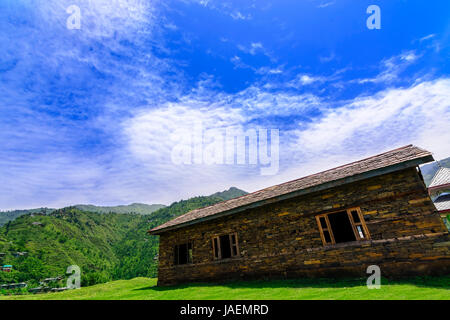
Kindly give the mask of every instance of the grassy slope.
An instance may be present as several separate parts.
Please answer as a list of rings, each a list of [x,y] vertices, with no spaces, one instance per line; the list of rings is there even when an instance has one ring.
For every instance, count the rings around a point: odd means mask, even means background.
[[[130,280],[121,280],[65,292],[36,295],[0,297],[2,299],[67,300],[92,300],[96,299],[109,300],[123,300],[127,299],[140,300],[211,300],[215,299],[238,300],[257,300],[272,299],[276,300],[319,299],[327,300],[332,299],[354,299],[358,300],[385,299],[390,300],[405,299],[450,300],[450,276],[437,278],[413,279],[391,282],[384,280],[380,289],[369,290],[365,284],[365,280],[351,280],[335,282],[328,280],[314,280],[310,279],[294,280],[262,281],[239,282],[217,285],[196,284],[173,287],[167,287],[159,288],[155,286],[157,279],[137,278]]]

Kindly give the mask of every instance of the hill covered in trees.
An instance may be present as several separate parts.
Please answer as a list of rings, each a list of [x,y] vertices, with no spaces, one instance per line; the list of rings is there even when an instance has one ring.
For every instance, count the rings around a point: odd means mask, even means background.
[[[129,205],[109,206],[81,205],[73,206],[83,211],[87,211],[101,213],[132,213],[141,214],[145,215],[150,214],[157,210],[165,207],[165,205],[159,204],[151,204],[151,205],[140,203],[134,203]]]
[[[165,207],[165,205],[159,204],[151,204],[151,205],[139,203],[134,203],[129,205],[107,206],[100,206],[80,204],[81,205],[75,205],[74,207],[82,211],[86,211],[100,213],[133,213],[147,215],[145,214],[150,214],[159,209]],[[56,210],[51,208],[35,208],[37,209],[18,210],[6,211],[0,212],[0,226],[5,225],[8,221],[12,221],[18,217],[29,214],[48,214]]]
[[[17,218],[23,215],[32,214],[47,214],[52,212],[56,209],[44,208],[35,208],[37,209],[21,210],[1,211],[0,212],[0,226],[4,225],[5,224],[10,221],[12,221]]]
[[[79,265],[82,271],[82,285],[85,286],[117,279],[129,279],[140,276],[149,277],[156,277],[157,269],[158,237],[148,235],[147,231],[152,228],[188,211],[214,204],[246,193],[234,187],[226,191],[209,196],[202,196],[179,201],[148,214],[132,213],[104,213],[84,211],[76,207],[71,207],[55,210],[49,213],[41,214],[24,214],[0,228],[0,254],[0,264],[8,264],[13,265],[12,273],[0,272],[0,284],[27,281],[30,286],[37,285],[38,281],[48,277],[54,277],[64,275],[68,265]]]

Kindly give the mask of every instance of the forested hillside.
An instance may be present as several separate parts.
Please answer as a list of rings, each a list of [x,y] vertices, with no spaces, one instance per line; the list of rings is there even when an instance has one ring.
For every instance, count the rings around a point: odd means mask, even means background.
[[[82,205],[75,205],[75,207],[83,211],[87,211],[101,213],[131,213],[144,214],[144,215],[153,213],[155,211],[164,207],[166,205],[158,204],[153,204],[151,205],[139,203],[134,203],[129,205],[109,206]]]
[[[56,209],[42,208],[36,208],[38,209],[20,210],[5,211],[1,212],[0,210],[0,226],[4,225],[5,224],[10,221],[12,221],[17,218],[23,215],[30,214],[39,214],[39,213],[43,214],[47,214],[52,212]]]
[[[86,205],[82,204],[73,206],[81,210],[81,211],[85,211],[101,213],[128,213],[149,214],[165,206],[161,204],[151,204],[151,205],[139,203],[134,203],[129,205],[109,206],[104,206]],[[52,212],[57,209],[41,208],[36,209],[18,210],[0,212],[0,227],[8,222],[13,220],[20,216],[28,214],[48,214]]]
[[[83,211],[75,207],[59,209],[47,214],[27,214],[10,221],[0,228],[0,253],[6,254],[0,260],[0,264],[8,264],[13,265],[12,273],[0,272],[0,283],[6,283],[28,281],[31,285],[37,285],[38,281],[48,277],[63,276],[67,267],[74,264],[80,266],[82,271],[82,285],[85,286],[117,279],[129,279],[140,276],[151,277],[156,276],[157,268],[158,237],[147,235],[148,230],[177,216],[194,209],[207,206],[246,193],[235,188],[209,196],[197,197],[177,202],[146,215],[134,213],[103,213]]]

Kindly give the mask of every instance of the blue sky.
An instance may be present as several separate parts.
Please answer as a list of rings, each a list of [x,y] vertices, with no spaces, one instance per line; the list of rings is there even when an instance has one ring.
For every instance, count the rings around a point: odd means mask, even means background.
[[[0,0],[0,209],[40,207],[59,207],[80,203],[110,205],[137,202],[166,204],[189,196],[209,194],[233,186],[252,191],[411,143],[432,151],[437,159],[450,156],[450,40],[450,3],[446,1],[355,1],[335,0],[271,1],[183,0],[177,1],[103,0]],[[191,130],[194,121],[202,121],[205,128],[229,127],[278,129],[280,137],[280,167],[277,175],[261,176],[256,165],[175,165],[170,158],[174,144],[173,133],[180,129]],[[369,30],[366,26],[367,6],[377,4],[381,10],[381,30]],[[70,30],[66,25],[69,5],[79,6],[81,14],[81,28]]]

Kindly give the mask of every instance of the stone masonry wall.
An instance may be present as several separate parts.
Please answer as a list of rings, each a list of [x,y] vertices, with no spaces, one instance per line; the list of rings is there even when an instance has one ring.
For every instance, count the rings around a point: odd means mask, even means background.
[[[168,285],[187,282],[202,281],[221,281],[236,279],[326,276],[330,277],[365,276],[367,266],[373,264],[379,265],[384,276],[423,274],[448,273],[450,269],[450,236],[428,195],[425,186],[416,169],[412,168],[291,199],[267,204],[261,207],[160,234],[158,285]],[[372,240],[326,246],[322,243],[315,215],[353,207],[360,207]],[[240,257],[218,261],[213,260],[211,237],[230,233],[237,233],[240,252]],[[173,264],[173,246],[189,241],[193,243],[193,264],[177,266]]]

